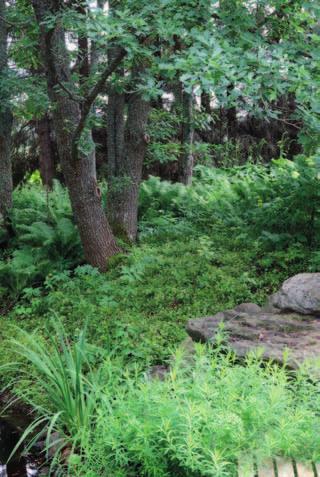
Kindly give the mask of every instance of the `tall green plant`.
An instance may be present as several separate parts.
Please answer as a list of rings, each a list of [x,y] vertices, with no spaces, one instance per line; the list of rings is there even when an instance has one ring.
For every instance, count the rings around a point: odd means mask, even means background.
[[[74,449],[81,447],[81,442],[84,430],[86,432],[95,425],[97,408],[100,398],[99,371],[94,371],[91,366],[92,357],[97,354],[97,349],[88,345],[85,335],[85,330],[81,331],[77,339],[72,343],[69,339],[61,323],[52,321],[52,333],[47,343],[35,335],[19,330],[19,338],[11,340],[10,344],[24,363],[22,367],[20,362],[14,366],[17,372],[23,372],[30,381],[30,372],[39,395],[44,398],[39,400],[26,395],[35,411],[37,417],[23,434],[16,448],[29,438],[28,449],[46,433],[46,449],[48,453],[54,447],[56,455],[53,462],[56,463],[61,450],[66,447]],[[58,436],[52,437],[54,431],[58,432]]]

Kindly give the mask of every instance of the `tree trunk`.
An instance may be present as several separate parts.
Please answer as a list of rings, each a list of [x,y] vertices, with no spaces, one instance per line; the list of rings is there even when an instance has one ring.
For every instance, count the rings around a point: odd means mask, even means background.
[[[226,116],[227,127],[227,131],[228,139],[233,139],[236,137],[237,129],[237,110],[235,106],[228,106],[225,112]],[[227,98],[229,98],[234,88],[234,84],[232,84],[227,87]]]
[[[12,199],[13,185],[12,176],[11,153],[11,126],[12,120],[9,108],[8,110],[0,111],[0,213],[2,217],[6,217],[8,212],[12,206]]]
[[[139,187],[141,182],[143,165],[148,139],[146,135],[146,129],[150,106],[138,93],[131,94],[129,98],[126,123],[124,127],[124,96],[114,93],[110,95],[108,109],[108,215],[112,228],[116,234],[131,242],[135,241],[137,236],[138,204]]]
[[[117,92],[116,89],[111,89],[108,95],[108,102],[106,118],[107,120],[107,173],[109,178],[115,178],[123,157],[124,149],[125,117],[125,92]],[[108,58],[110,63],[118,53],[118,48],[114,47],[109,51]],[[119,69],[117,74],[123,77],[124,73],[123,69]],[[109,210],[109,217],[112,217],[112,212]]]
[[[91,265],[102,270],[106,269],[108,259],[119,251],[102,206],[100,194],[93,171],[94,151],[84,154],[79,151],[75,160],[74,155],[74,136],[80,123],[81,113],[79,102],[65,91],[67,84],[68,90],[75,87],[71,79],[70,64],[66,47],[64,32],[58,22],[53,29],[48,30],[43,21],[51,14],[60,13],[61,3],[56,0],[32,0],[34,9],[41,34],[41,47],[46,68],[48,91],[49,97],[53,104],[53,121],[56,134],[58,150],[62,168],[68,189],[75,219],[79,230],[84,252],[85,258]],[[87,145],[91,139],[87,136]]]
[[[0,93],[0,214],[4,220],[12,206],[12,195],[13,187],[11,157],[11,140],[12,118],[10,108],[8,101],[7,91],[2,86]],[[5,0],[0,0],[0,78],[5,81],[7,66],[7,44],[8,40],[7,33],[7,28],[5,18],[5,8],[6,10]]]
[[[89,52],[89,41],[87,35],[82,33],[78,37],[78,56],[77,60],[79,77],[80,84],[83,90],[84,94],[87,88],[86,83],[88,80],[92,66],[90,63]],[[91,174],[96,180],[96,152],[94,147],[92,154],[91,169]],[[84,3],[79,3],[76,8],[77,12],[83,16],[87,16],[87,7]],[[92,132],[88,132],[88,141],[93,142]]]
[[[54,176],[55,176],[55,160],[53,147],[51,135],[50,120],[47,114],[43,117],[35,123],[35,127],[38,138],[39,148],[39,164],[40,174],[43,186],[47,188],[48,190],[52,189]]]
[[[137,234],[139,189],[142,177],[143,162],[148,141],[146,134],[146,129],[150,107],[150,103],[142,99],[141,95],[137,93],[130,93],[128,97],[127,116],[126,123],[124,119],[125,107],[125,95],[112,90],[109,99],[107,118],[108,148],[108,217],[114,233],[128,242],[135,242]],[[141,64],[132,68],[132,85],[134,86],[144,68]],[[109,53],[109,63],[117,56],[119,47],[115,46]],[[116,9],[119,2],[112,0],[108,4],[111,10]],[[123,70],[118,70],[119,74],[123,74]]]
[[[181,156],[179,160],[179,182],[180,182],[186,185],[192,185],[193,167],[194,163],[193,148],[194,137],[193,118],[193,94],[183,91],[182,96],[182,151]]]

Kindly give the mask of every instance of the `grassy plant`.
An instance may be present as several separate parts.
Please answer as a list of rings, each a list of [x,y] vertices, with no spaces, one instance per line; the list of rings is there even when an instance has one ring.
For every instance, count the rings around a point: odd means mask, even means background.
[[[47,456],[54,447],[55,458],[52,463],[57,464],[61,450],[69,446],[74,449],[80,447],[83,433],[95,426],[95,419],[97,407],[100,399],[99,369],[93,371],[91,367],[93,357],[97,358],[98,350],[87,343],[84,330],[80,333],[77,339],[71,344],[60,322],[53,322],[51,338],[46,342],[35,335],[27,333],[22,330],[18,331],[19,339],[11,339],[10,343],[20,361],[13,366],[14,371],[19,374],[22,368],[26,374],[25,390],[22,394],[24,399],[33,407],[37,417],[24,432],[16,448],[24,441],[28,441],[27,449],[31,448],[38,440],[45,437]],[[26,391],[27,383],[33,386],[35,390],[31,394]]]
[[[185,361],[181,352],[177,352],[175,365],[165,381],[138,380],[134,385],[129,381],[127,394],[120,394],[111,407],[101,407],[97,426],[88,442],[82,468],[75,475],[107,476],[198,476],[230,477],[236,475],[236,462],[255,458],[259,462],[276,455],[298,458],[302,460],[319,459],[319,437],[320,420],[317,414],[318,386],[301,377],[298,382],[293,382],[283,369],[273,366],[262,367],[259,358],[250,357],[244,366],[235,364],[231,355],[224,357],[199,345],[192,369]]]

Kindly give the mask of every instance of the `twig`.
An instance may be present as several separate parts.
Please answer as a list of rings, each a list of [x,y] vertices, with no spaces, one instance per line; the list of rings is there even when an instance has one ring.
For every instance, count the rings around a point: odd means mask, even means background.
[[[295,124],[285,120],[286,119],[280,118],[274,118],[278,121],[282,122],[287,125],[295,128],[299,130],[301,129],[301,126]]]

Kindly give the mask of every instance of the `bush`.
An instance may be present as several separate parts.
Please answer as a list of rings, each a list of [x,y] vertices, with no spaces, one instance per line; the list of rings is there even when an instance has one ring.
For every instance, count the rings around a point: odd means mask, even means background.
[[[310,384],[305,377],[293,382],[283,369],[271,366],[263,367],[257,358],[249,357],[245,366],[236,365],[229,354],[226,358],[199,345],[195,363],[190,367],[178,352],[175,366],[165,381],[140,380],[126,383],[126,392],[122,392],[113,402],[101,407],[96,429],[92,433],[84,452],[83,466],[75,475],[98,476],[143,476],[224,477],[236,475],[237,462],[256,459],[259,463],[275,455],[304,460],[319,459],[319,437],[320,420],[316,410],[318,405],[318,384]]]

